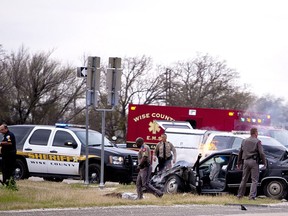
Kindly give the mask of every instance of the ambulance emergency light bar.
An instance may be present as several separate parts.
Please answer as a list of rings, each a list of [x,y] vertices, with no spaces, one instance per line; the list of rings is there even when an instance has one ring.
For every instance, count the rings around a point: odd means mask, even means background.
[[[262,123],[264,124],[270,121],[271,117],[270,115],[265,115],[264,118],[262,114],[261,118],[257,117],[251,117],[248,115],[249,116],[244,116],[240,117],[240,121],[242,122],[255,123],[262,124]],[[232,116],[231,117],[235,115],[235,112],[231,111],[229,111],[228,114],[228,116]],[[238,112],[238,115],[240,115],[242,114]]]

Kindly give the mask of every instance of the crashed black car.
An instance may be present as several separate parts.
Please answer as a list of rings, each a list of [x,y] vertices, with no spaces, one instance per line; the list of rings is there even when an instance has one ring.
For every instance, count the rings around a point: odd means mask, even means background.
[[[215,152],[202,160],[201,159],[201,154],[193,166],[184,161],[180,161],[171,169],[157,174],[152,177],[151,182],[152,185],[166,193],[191,192],[202,194],[212,194],[227,193],[227,192],[236,194],[241,182],[242,174],[242,170],[237,169],[236,167],[239,150],[234,149],[222,150],[224,151]],[[262,142],[267,161],[267,168],[263,170],[263,165],[259,164],[260,174],[258,188],[258,195],[265,195],[271,198],[278,199],[287,198],[288,174],[288,153],[286,148],[272,138],[274,142],[264,143]],[[248,187],[251,183],[251,179],[247,183]]]

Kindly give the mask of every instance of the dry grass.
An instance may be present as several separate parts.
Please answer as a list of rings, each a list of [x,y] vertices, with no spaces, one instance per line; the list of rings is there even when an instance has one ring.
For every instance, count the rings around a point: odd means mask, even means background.
[[[100,189],[98,185],[85,185],[82,183],[72,183],[74,184],[39,181],[23,180],[17,182],[19,190],[17,191],[13,191],[0,187],[0,210],[15,210],[24,209],[47,208],[87,207],[100,206],[136,205],[169,205],[202,204],[239,204],[241,201],[241,204],[252,203],[247,199],[245,198],[240,201],[231,195],[207,196],[199,196],[188,193],[172,195],[165,194],[162,199],[157,198],[150,194],[145,194],[145,199],[141,200],[136,200],[122,199],[116,196],[111,195],[126,192],[136,193],[135,185],[121,185],[110,183],[106,183],[104,188]],[[276,203],[281,201],[264,198],[253,201],[253,203],[258,204]]]

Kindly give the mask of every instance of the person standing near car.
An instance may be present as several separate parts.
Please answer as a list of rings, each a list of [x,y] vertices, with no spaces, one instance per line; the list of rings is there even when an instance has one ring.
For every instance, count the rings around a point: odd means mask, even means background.
[[[148,192],[152,193],[157,197],[162,197],[164,193],[154,187],[150,184],[150,178],[152,169],[151,162],[151,151],[148,145],[144,144],[144,139],[140,137],[136,139],[136,141],[137,147],[140,148],[138,154],[138,167],[139,171],[136,182],[137,192],[137,199],[143,199],[143,189],[147,191]]]
[[[266,167],[266,159],[261,142],[257,137],[258,137],[258,132],[257,128],[251,128],[250,133],[250,137],[246,139],[243,140],[241,145],[240,150],[238,157],[237,166],[239,170],[243,165],[243,171],[242,178],[238,192],[237,197],[241,199],[244,195],[246,190],[246,184],[250,175],[251,175],[251,177],[252,183],[250,188],[249,199],[251,200],[255,200],[256,198],[257,192],[257,188],[259,177],[259,164],[260,158],[264,166],[265,169]]]
[[[2,168],[3,184],[4,184],[8,185],[10,181],[11,184],[15,184],[14,178],[14,174],[16,162],[16,140],[14,134],[10,131],[9,130],[7,125],[3,123],[0,127],[0,132],[3,134],[3,138],[0,144],[1,145],[2,163]]]
[[[167,136],[164,132],[161,136],[161,141],[157,144],[154,152],[155,156],[154,157],[154,161],[156,161],[156,157],[158,158],[158,162],[159,172],[165,169],[170,169],[172,166],[171,162],[173,158],[173,163],[177,162],[176,161],[176,150],[174,146],[171,142],[167,141]],[[173,152],[173,156],[172,154]]]

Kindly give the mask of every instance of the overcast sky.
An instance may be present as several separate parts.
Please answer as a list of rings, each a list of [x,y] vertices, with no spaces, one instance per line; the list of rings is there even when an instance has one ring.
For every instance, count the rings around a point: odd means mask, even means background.
[[[187,60],[195,57],[198,53],[207,54],[227,62],[228,67],[236,69],[240,75],[239,83],[250,85],[250,90],[260,97],[269,93],[277,97],[283,97],[288,101],[288,6],[288,1],[284,0],[45,0],[0,0],[0,43],[6,51],[17,51],[22,44],[32,52],[55,50],[52,56],[64,63],[70,63],[76,66],[82,66],[81,58],[83,54],[101,57],[101,62],[107,62],[108,57],[132,57],[145,55],[153,58],[154,64],[163,64],[168,65],[180,60]]]

